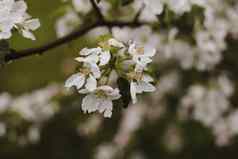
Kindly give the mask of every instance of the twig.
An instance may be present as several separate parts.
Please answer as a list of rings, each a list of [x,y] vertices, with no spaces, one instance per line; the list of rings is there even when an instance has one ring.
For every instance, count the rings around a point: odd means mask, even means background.
[[[137,13],[134,18],[134,22],[138,22],[141,15],[145,7],[145,5],[143,4]]]
[[[101,27],[105,26],[111,28],[116,26],[118,27],[122,27],[126,26],[131,27],[137,27],[142,25],[146,25],[148,23],[138,22],[129,22],[111,21],[113,22],[107,21],[99,21],[95,23],[94,23],[83,28],[80,28],[74,32],[64,37],[48,43],[39,47],[22,50],[18,51],[12,50],[11,53],[6,55],[5,58],[5,62],[7,62],[23,58],[28,57],[34,55],[40,55],[44,53],[49,50],[53,49],[59,46],[72,41],[84,35],[94,28]]]
[[[90,1],[92,5],[92,6],[96,12],[98,17],[99,17],[101,21],[105,21],[104,17],[100,9],[96,3],[95,4],[95,0],[90,0]]]

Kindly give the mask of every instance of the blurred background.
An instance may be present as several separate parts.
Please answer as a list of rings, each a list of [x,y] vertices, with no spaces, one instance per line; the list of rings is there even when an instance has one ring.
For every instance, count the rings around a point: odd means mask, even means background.
[[[139,104],[131,105],[127,108],[119,106],[114,106],[112,118],[106,119],[99,114],[84,114],[81,109],[81,96],[74,92],[65,90],[63,86],[66,79],[75,72],[77,64],[74,60],[81,48],[95,46],[95,37],[109,31],[105,28],[100,28],[87,35],[67,44],[46,52],[42,55],[26,58],[12,62],[0,69],[0,159],[40,159],[44,158],[55,159],[73,159],[80,158],[89,159],[93,158],[100,159],[199,159],[215,159],[238,158],[238,140],[237,81],[238,65],[237,61],[238,43],[238,31],[231,32],[230,28],[238,27],[238,5],[236,1],[216,1],[214,8],[205,7],[197,4],[191,8],[181,13],[173,12],[177,10],[164,5],[164,12],[155,17],[162,20],[155,22],[145,14],[143,18],[153,22],[153,27],[139,27],[135,29],[125,28],[113,28],[113,36],[122,41],[134,39],[156,47],[159,53],[155,63],[159,81],[158,89],[154,94],[142,96]],[[69,10],[70,1],[66,4],[59,0],[25,0],[28,5],[28,11],[32,16],[40,19],[41,27],[35,33],[37,41],[26,40],[16,33],[10,41],[11,47],[17,50],[39,46],[57,38],[57,23]],[[117,0],[108,0],[100,6],[109,20],[115,14],[129,20],[133,16],[138,4],[128,4],[130,6],[118,7]],[[199,28],[194,27],[200,19],[200,26],[211,10],[213,15],[217,8],[219,14],[225,12],[220,18],[207,20],[211,23]],[[234,18],[229,21],[224,15]],[[204,47],[213,48],[207,51]],[[207,38],[212,33],[213,38]],[[80,17],[85,14],[79,12]]]

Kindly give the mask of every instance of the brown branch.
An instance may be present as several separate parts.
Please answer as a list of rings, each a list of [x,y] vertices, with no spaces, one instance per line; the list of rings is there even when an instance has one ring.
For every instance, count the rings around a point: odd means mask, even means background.
[[[7,62],[23,58],[28,57],[34,55],[40,55],[44,53],[49,50],[53,49],[59,46],[72,41],[86,34],[87,33],[91,30],[98,27],[103,27],[103,26],[111,28],[114,27],[122,27],[126,26],[131,27],[137,27],[142,25],[146,25],[146,23],[138,22],[127,22],[113,21],[111,22],[99,21],[97,22],[82,28],[80,28],[74,32],[64,37],[48,43],[44,45],[35,48],[31,48],[23,50],[18,51],[12,50],[11,53],[7,54],[5,57],[5,62]]]
[[[91,4],[95,11],[98,17],[99,17],[101,21],[105,21],[104,17],[100,9],[96,3],[95,0],[90,0]]]

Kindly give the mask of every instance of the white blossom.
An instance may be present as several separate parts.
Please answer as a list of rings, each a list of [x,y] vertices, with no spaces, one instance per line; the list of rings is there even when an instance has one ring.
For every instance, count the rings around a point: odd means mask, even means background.
[[[95,89],[92,91],[84,89],[85,90],[80,90],[79,93],[88,94],[87,96],[83,98],[82,105],[82,110],[86,113],[90,113],[98,111],[99,113],[103,113],[104,117],[109,118],[111,117],[113,108],[113,104],[112,101],[115,100],[119,99],[121,96],[118,89],[113,89],[112,87],[105,85],[104,86],[100,86]]]
[[[138,47],[135,43],[131,43],[129,46],[128,53],[132,56],[132,60],[136,63],[136,71],[138,70],[142,71],[147,68],[146,67],[148,64],[152,62],[152,58],[156,53],[156,49],[145,48],[143,47]]]
[[[27,9],[27,4],[22,0],[17,1],[13,0],[1,0],[0,3],[0,39],[8,39],[10,38],[12,34],[12,30],[15,28],[26,38],[30,39],[35,40],[35,36],[30,32],[33,31],[40,27],[40,23],[38,19],[32,19],[31,16],[28,15],[26,11]]]

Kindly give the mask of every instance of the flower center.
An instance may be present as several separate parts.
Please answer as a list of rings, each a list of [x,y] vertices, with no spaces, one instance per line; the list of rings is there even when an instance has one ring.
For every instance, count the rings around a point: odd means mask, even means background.
[[[139,47],[135,50],[137,50],[137,54],[142,55],[144,54],[144,47]]]
[[[106,98],[107,96],[106,92],[102,90],[97,90],[96,92],[96,96],[100,98]]]

